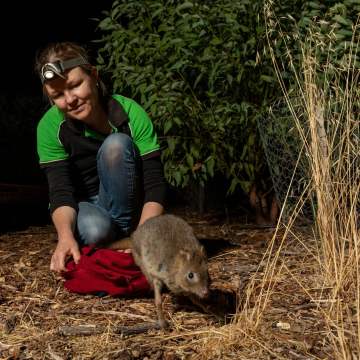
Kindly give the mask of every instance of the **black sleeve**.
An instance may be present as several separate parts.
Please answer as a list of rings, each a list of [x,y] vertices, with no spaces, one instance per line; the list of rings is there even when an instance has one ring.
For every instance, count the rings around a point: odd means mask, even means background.
[[[51,215],[55,209],[61,206],[69,206],[73,208],[78,212],[78,207],[77,203],[74,198],[74,188],[71,181],[69,167],[67,161],[60,161],[55,163],[47,164],[41,166],[45,173],[47,178],[49,189],[50,211]]]
[[[143,159],[142,164],[143,171],[144,193],[144,203],[151,201],[159,203],[165,207],[166,199],[167,185],[164,177],[163,166],[161,162],[160,155],[159,156]]]

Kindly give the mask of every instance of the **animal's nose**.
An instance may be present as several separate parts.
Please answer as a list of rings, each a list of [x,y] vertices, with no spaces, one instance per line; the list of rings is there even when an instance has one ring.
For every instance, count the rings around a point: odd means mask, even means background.
[[[204,288],[200,290],[200,294],[199,294],[201,298],[207,298],[209,295],[209,290],[208,288]]]

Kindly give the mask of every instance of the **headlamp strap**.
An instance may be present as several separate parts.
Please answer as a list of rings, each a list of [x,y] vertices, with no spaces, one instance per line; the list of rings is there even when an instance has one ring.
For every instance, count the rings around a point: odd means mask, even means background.
[[[78,58],[74,58],[67,60],[63,61],[59,61],[59,65],[61,66],[61,71],[62,73],[67,70],[74,67],[83,65],[87,65],[89,64],[87,60],[82,57],[76,57]]]
[[[67,70],[73,68],[77,66],[85,65],[89,65],[89,63],[85,58],[81,57],[78,57],[66,60],[63,61],[59,60],[52,62],[47,63],[42,66],[40,76],[43,84],[46,80],[50,80],[56,75],[60,77],[65,78],[62,74]]]

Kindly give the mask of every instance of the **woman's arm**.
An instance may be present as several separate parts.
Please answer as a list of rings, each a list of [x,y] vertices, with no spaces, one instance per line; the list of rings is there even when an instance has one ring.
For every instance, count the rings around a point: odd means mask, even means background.
[[[146,220],[152,217],[160,215],[164,213],[164,209],[166,194],[166,182],[164,177],[163,168],[159,155],[155,157],[143,160],[144,199],[144,203],[139,223],[139,225],[143,224]]]
[[[57,272],[66,271],[65,263],[68,256],[72,256],[76,264],[80,259],[80,253],[79,248],[74,236],[74,232],[76,221],[76,217],[77,215],[75,209],[69,206],[59,206],[52,214],[52,219],[56,229],[58,237],[58,243],[54,252],[51,259],[50,269]]]

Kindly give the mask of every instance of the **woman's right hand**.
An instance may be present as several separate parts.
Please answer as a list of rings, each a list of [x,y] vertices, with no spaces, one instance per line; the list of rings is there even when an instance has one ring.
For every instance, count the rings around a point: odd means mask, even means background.
[[[54,252],[52,256],[50,266],[50,270],[58,272],[66,271],[65,263],[68,257],[72,257],[76,265],[80,259],[80,253],[78,244],[74,237],[74,231],[76,220],[76,211],[72,208],[68,206],[61,206],[56,209],[53,213],[52,218],[57,231],[58,237],[58,243]]]
[[[80,259],[80,253],[78,244],[74,238],[67,238],[63,239],[59,239],[58,243],[54,252],[52,256],[50,266],[50,270],[57,272],[62,272],[67,270],[65,266],[66,261],[69,256],[73,258],[74,262],[77,264]]]

